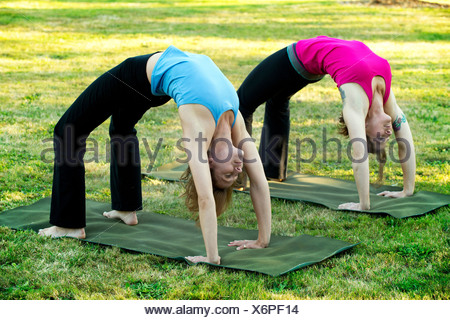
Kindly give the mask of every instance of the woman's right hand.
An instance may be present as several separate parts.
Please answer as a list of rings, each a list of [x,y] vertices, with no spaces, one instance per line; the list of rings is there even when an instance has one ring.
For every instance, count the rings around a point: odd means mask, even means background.
[[[260,249],[265,248],[268,246],[262,244],[257,240],[236,240],[229,243],[228,246],[236,246],[236,250],[249,249]]]

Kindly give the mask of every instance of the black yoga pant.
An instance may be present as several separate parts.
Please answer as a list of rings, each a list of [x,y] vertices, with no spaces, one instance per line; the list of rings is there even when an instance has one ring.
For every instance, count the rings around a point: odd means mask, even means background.
[[[240,105],[239,109],[245,121],[247,129],[250,135],[252,134],[252,128],[253,114],[257,107],[266,101],[264,121],[260,142],[259,152],[264,169],[267,178],[279,179],[283,180],[286,178],[287,170],[288,146],[289,141],[290,121],[289,101],[292,96],[308,84],[313,82],[305,79],[297,73],[290,62],[286,47],[269,56],[254,68],[241,85],[237,92],[239,99]]]
[[[86,151],[86,139],[92,131],[111,116],[109,132],[111,141],[110,177],[112,210],[134,211],[142,209],[141,178],[141,173],[139,151],[139,144],[134,126],[148,109],[161,105],[170,100],[168,96],[152,96],[146,72],[146,64],[151,54],[128,59],[96,79],[76,100],[60,119],[54,130],[54,144],[55,158],[50,219],[50,223],[59,227],[74,228],[85,228],[85,170],[83,158]]]

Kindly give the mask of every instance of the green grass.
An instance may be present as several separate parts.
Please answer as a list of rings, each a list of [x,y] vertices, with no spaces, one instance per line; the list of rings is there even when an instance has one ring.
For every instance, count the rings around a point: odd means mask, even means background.
[[[0,211],[31,203],[51,194],[52,171],[50,143],[46,142],[60,116],[87,85],[104,72],[128,57],[163,50],[171,43],[187,51],[207,54],[214,60],[237,88],[254,66],[269,54],[299,39],[325,34],[330,36],[363,40],[377,53],[390,61],[393,72],[393,90],[412,127],[417,153],[417,189],[449,194],[449,122],[449,10],[440,8],[374,7],[330,1],[237,0],[233,1],[50,1],[2,1],[0,7]],[[276,278],[253,273],[202,266],[192,266],[152,255],[131,253],[120,249],[83,243],[72,239],[51,240],[42,238],[33,233],[0,228],[0,299],[450,299],[450,241],[450,209],[446,207],[421,217],[399,220],[387,216],[337,212],[322,207],[304,203],[273,200],[273,234],[294,236],[304,234],[332,237],[351,242],[362,242],[357,247],[319,264]],[[309,163],[296,161],[295,143],[291,143],[289,169],[306,173],[352,180],[351,163],[344,154],[339,161],[335,142],[328,145],[327,163],[323,163],[322,134],[326,128],[327,138],[339,138],[345,151],[347,142],[338,136],[335,129],[341,106],[339,93],[330,77],[309,86],[293,97],[291,107],[291,140],[311,138],[317,142],[317,157]],[[167,106],[149,111],[137,126],[141,142],[145,138],[153,151],[160,136],[163,142],[155,162],[159,166],[183,156],[175,146],[181,132],[174,103],[170,102]],[[179,217],[190,218],[181,198],[182,187],[177,184],[148,179],[143,181],[144,209]],[[109,202],[109,165],[106,160],[105,146],[108,135],[108,122],[90,135],[98,141],[99,161],[86,164],[87,198],[99,201]],[[257,225],[248,195],[234,194],[236,204],[218,220],[220,225],[254,229]],[[386,184],[402,185],[400,165],[390,160],[386,168]],[[264,108],[260,107],[255,116],[255,137],[259,137]],[[303,145],[301,157],[306,160],[314,151]],[[151,163],[142,144],[143,168]],[[372,164],[372,179],[376,178],[376,165]],[[94,153],[89,151],[85,157],[92,160]]]

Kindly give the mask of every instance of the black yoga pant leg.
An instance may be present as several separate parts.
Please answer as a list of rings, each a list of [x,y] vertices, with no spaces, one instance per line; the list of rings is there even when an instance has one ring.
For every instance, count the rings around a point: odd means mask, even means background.
[[[112,206],[112,210],[129,211],[142,210],[141,172],[141,167],[139,151],[139,142],[137,136],[137,132],[134,126],[144,114],[146,110],[141,113],[136,112],[125,116],[121,113],[128,113],[125,111],[114,113],[111,118],[110,128],[111,150],[110,177],[110,182]]]
[[[245,121],[248,132],[252,134],[252,122],[253,114],[257,107],[266,101],[266,105],[263,129],[261,136],[259,152],[261,157],[266,175],[269,178],[279,179],[283,180],[286,176],[290,122],[289,115],[289,101],[293,94],[305,87],[309,82],[299,75],[292,66],[289,60],[286,47],[276,52],[261,62],[246,78],[237,92],[240,102],[240,110]]]
[[[128,156],[133,157],[139,162],[138,145],[134,125],[149,108],[161,105],[169,101],[169,97],[156,97],[150,94],[150,87],[146,73],[146,64],[151,54],[127,59],[119,65],[105,73],[92,83],[76,100],[60,119],[54,130],[54,139],[55,159],[50,218],[50,223],[57,226],[69,228],[81,228],[86,226],[85,213],[85,171],[83,158],[86,150],[86,139],[93,130],[112,115],[112,127],[110,131],[114,137],[121,136],[132,137],[131,147],[126,152]],[[124,190],[130,191],[125,196],[130,200],[127,206],[131,203],[132,210],[138,209],[142,206],[140,180],[135,173],[131,178],[125,181],[123,190],[119,188],[113,188],[114,199],[122,199],[115,194]],[[134,164],[131,162],[121,162],[117,159],[121,151],[119,147],[119,152],[112,151],[113,180],[115,185],[122,183],[123,174],[117,173],[122,170],[116,168],[120,162],[125,170]],[[133,168],[133,173],[141,168]]]
[[[50,223],[59,227],[74,228],[81,228],[85,226],[85,170],[83,158],[86,150],[86,139],[90,133],[110,116],[110,110],[106,103],[101,103],[105,98],[100,94],[103,90],[107,91],[110,84],[109,75],[103,75],[91,84],[80,96],[64,114],[58,122],[54,130],[54,141],[55,159],[53,180],[51,210],[50,215]]]

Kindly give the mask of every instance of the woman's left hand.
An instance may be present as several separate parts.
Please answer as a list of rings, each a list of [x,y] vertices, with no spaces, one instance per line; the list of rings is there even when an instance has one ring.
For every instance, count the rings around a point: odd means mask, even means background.
[[[235,246],[237,247],[236,250],[249,249],[261,249],[266,247],[260,244],[259,244],[257,240],[236,240],[229,243],[228,246]]]
[[[407,194],[403,191],[384,191],[376,195],[381,196],[392,198],[402,198],[407,197]]]

